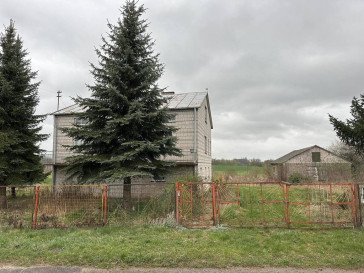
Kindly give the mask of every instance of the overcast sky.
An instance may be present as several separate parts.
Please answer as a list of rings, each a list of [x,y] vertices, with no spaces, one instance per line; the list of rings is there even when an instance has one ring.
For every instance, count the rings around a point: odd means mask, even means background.
[[[359,96],[364,87],[364,1],[346,0],[294,1],[222,0],[200,1],[178,0],[141,0],[147,9],[145,16],[150,24],[149,30],[156,41],[155,51],[160,53],[160,61],[165,64],[165,72],[159,84],[177,93],[204,91],[208,87],[213,118],[212,150],[214,158],[238,158],[242,157],[267,159],[276,158],[291,151],[316,144],[326,148],[334,142],[336,137],[328,118],[328,113],[343,119],[350,118],[349,109],[353,96]],[[40,100],[37,113],[43,114],[55,111],[57,106],[56,91],[62,90],[60,107],[72,105],[71,97],[78,95],[85,97],[91,95],[85,84],[94,82],[89,70],[89,62],[96,64],[97,60],[94,48],[101,46],[101,36],[107,33],[107,20],[114,24],[120,15],[119,9],[124,1],[108,0],[1,0],[0,11],[1,33],[12,18],[29,54],[33,70],[38,70],[38,78],[42,83],[39,89]],[[44,124],[44,132],[53,133],[53,118],[49,117]],[[52,138],[41,145],[46,150],[52,150]]]

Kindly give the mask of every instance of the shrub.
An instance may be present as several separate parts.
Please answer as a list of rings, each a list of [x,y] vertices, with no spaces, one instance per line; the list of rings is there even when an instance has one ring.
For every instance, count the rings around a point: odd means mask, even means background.
[[[303,182],[307,180],[308,179],[301,174],[299,173],[294,173],[292,174],[291,174],[288,180],[289,183],[298,183]]]

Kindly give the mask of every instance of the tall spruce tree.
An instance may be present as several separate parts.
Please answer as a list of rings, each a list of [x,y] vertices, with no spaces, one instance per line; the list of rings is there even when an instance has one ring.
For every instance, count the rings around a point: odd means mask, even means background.
[[[359,99],[355,97],[353,98],[351,106],[351,111],[352,119],[347,119],[346,122],[339,120],[331,115],[329,115],[329,119],[334,128],[337,135],[342,142],[347,145],[354,148],[357,153],[364,156],[364,95],[361,94]]]
[[[41,128],[40,123],[44,120],[45,116],[35,115],[35,109],[39,101],[38,92],[39,82],[33,82],[36,78],[37,73],[32,71],[30,61],[27,57],[28,53],[23,48],[23,42],[17,34],[12,20],[9,26],[5,28],[5,32],[0,37],[0,186],[16,185],[23,184],[32,184],[44,180],[45,176],[40,160],[41,149],[38,144],[48,136],[40,133]],[[0,187],[0,207],[6,207],[6,187]]]
[[[122,18],[118,20],[117,25],[108,24],[109,32],[107,38],[102,37],[103,45],[96,52],[99,58],[99,65],[91,65],[95,83],[88,87],[91,91],[91,98],[76,98],[75,102],[83,108],[84,112],[79,114],[79,118],[87,120],[87,125],[80,125],[64,130],[73,139],[78,140],[81,144],[70,148],[79,154],[67,159],[68,165],[66,169],[69,177],[77,177],[80,183],[101,183],[117,181],[124,181],[124,206],[128,205],[130,197],[130,185],[132,177],[141,176],[158,176],[174,163],[162,161],[163,157],[169,155],[180,155],[180,150],[175,147],[177,138],[171,135],[176,129],[166,124],[170,120],[171,116],[163,106],[166,101],[161,95],[162,89],[158,87],[157,82],[163,72],[163,66],[159,61],[159,55],[153,52],[154,43],[147,29],[148,23],[141,17],[145,11],[144,6],[137,6],[136,1],[127,1],[121,9]]]

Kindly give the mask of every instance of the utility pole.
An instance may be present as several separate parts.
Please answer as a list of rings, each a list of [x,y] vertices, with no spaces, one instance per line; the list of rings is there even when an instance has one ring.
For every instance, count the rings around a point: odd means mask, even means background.
[[[59,101],[61,97],[61,95],[59,94],[63,93],[59,90],[57,92],[57,97],[58,101],[57,106],[57,112],[59,109]]]

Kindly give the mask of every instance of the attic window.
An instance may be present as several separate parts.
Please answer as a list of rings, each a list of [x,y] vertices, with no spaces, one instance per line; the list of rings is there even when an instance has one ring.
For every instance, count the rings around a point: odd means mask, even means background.
[[[312,162],[321,162],[320,153],[321,152],[312,152]]]

